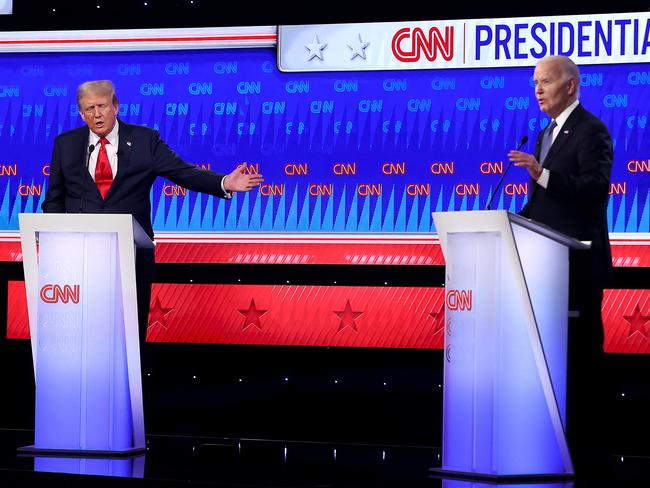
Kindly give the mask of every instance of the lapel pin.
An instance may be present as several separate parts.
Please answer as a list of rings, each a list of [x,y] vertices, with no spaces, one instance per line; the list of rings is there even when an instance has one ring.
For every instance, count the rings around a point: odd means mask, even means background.
[[[126,143],[128,147],[129,145],[129,148],[132,144],[131,141],[127,141]]]
[[[564,130],[563,133],[565,134],[569,134],[570,132],[570,130],[566,129],[568,130]]]

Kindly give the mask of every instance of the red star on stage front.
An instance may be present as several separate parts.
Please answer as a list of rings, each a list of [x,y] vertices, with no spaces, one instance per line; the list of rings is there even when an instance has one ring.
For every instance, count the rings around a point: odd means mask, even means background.
[[[630,325],[628,332],[628,337],[632,336],[636,332],[638,332],[647,338],[648,337],[648,333],[644,325],[650,320],[650,315],[644,315],[642,314],[638,303],[637,303],[633,312],[632,315],[624,315],[623,317]]]
[[[162,307],[159,296],[156,296],[155,301],[153,305],[150,309],[148,324],[148,328],[158,324],[165,329],[167,329],[166,319],[167,315],[173,311],[173,308],[168,308]]]
[[[359,316],[365,312],[358,311],[353,311],[349,301],[351,300],[347,299],[345,307],[343,311],[334,311],[341,320],[338,329],[339,332],[345,328],[348,327],[352,328],[354,331],[358,331],[356,326],[355,319]]]
[[[254,325],[258,330],[262,330],[261,324],[259,319],[268,312],[268,309],[266,310],[257,309],[253,298],[252,298],[248,309],[239,309],[238,312],[245,316],[244,322],[242,327],[242,331],[246,330],[249,326]]]
[[[436,334],[443,330],[444,330],[444,320],[445,316],[444,309],[444,302],[442,302],[440,306],[438,311],[433,311],[428,314],[434,319],[434,334]]]

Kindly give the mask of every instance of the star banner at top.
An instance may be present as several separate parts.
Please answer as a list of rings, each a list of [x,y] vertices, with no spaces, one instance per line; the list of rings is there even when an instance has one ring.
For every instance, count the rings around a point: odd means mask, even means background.
[[[279,26],[278,31],[278,65],[280,70],[287,72],[393,70],[533,66],[543,57],[554,55],[568,56],[578,64],[646,63],[650,61],[650,12],[613,14],[605,16],[593,14],[582,15],[514,18],[372,23],[304,25]]]

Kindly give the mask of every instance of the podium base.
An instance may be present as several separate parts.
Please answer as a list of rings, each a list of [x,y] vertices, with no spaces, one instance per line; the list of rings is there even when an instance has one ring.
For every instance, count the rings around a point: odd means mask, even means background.
[[[122,458],[144,453],[146,449],[145,447],[138,447],[119,450],[98,450],[76,449],[67,449],[39,448],[31,445],[17,448],[18,454],[26,456],[37,456],[60,457],[76,457],[89,458],[93,457],[100,458]]]
[[[571,473],[530,474],[521,474],[499,475],[486,473],[459,471],[449,470],[441,468],[429,468],[430,476],[434,478],[463,480],[472,481],[476,481],[497,482],[501,484],[529,482],[535,482],[570,481],[574,479],[575,475]]]

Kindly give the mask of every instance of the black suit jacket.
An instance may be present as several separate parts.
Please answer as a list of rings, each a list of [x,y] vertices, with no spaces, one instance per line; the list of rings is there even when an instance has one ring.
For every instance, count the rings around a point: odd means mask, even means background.
[[[86,167],[88,148],[89,129],[85,126],[63,133],[56,138],[50,165],[50,174],[48,187],[42,206],[43,211],[49,213],[107,213],[132,214],[153,240],[153,232],[151,220],[150,191],[156,177],[161,176],[188,189],[221,197],[226,197],[221,187],[221,182],[224,175],[200,169],[182,160],[160,137],[157,131],[144,127],[119,122],[118,168],[112,185],[104,201]]]
[[[608,202],[613,153],[611,137],[605,125],[579,103],[566,121],[548,152],[544,165],[550,172],[548,185],[546,189],[531,180],[529,201],[519,213],[524,216],[543,223],[561,232],[579,239],[592,241],[591,261],[592,277],[600,286],[604,285],[611,273],[611,252],[609,243],[606,211]],[[538,160],[543,132],[538,137],[535,155]]]

